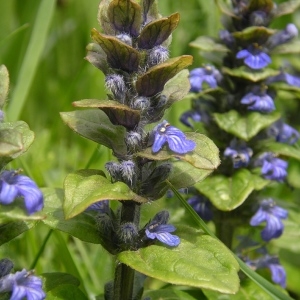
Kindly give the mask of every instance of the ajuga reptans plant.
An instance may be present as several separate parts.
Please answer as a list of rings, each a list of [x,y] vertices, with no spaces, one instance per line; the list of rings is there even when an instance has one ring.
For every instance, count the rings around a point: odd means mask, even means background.
[[[205,65],[192,70],[189,75],[191,86],[192,108],[181,116],[181,121],[190,128],[198,128],[212,139],[220,149],[222,162],[216,173],[204,182],[197,183],[191,192],[188,201],[202,218],[215,222],[217,235],[230,249],[236,249],[237,254],[250,266],[256,270],[270,268],[272,281],[286,288],[286,274],[277,257],[278,251],[267,244],[280,237],[284,231],[284,220],[288,218],[288,204],[284,198],[278,199],[271,191],[279,185],[285,185],[291,195],[292,191],[287,182],[288,158],[300,159],[299,154],[294,146],[300,136],[297,130],[287,124],[285,111],[277,108],[278,103],[285,101],[280,91],[299,88],[299,78],[293,74],[289,74],[284,68],[278,69],[273,63],[273,57],[279,54],[293,52],[297,46],[298,29],[292,22],[281,29],[270,28],[272,21],[281,16],[293,13],[300,3],[296,1],[288,1],[278,4],[271,0],[232,0],[229,6],[221,0],[216,2],[222,13],[222,22],[224,27],[217,38],[200,37],[190,44],[200,49],[202,54],[207,61]],[[212,53],[219,53],[215,57]]]

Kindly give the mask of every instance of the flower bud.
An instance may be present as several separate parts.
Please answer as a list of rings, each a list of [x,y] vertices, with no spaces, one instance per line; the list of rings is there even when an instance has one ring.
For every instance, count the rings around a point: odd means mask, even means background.
[[[110,90],[113,94],[116,99],[117,100],[123,103],[126,96],[126,91],[127,91],[124,80],[123,76],[115,74],[111,75],[106,76],[105,82],[106,88]]]
[[[142,137],[140,133],[134,131],[130,131],[129,133],[128,131],[126,137],[125,142],[127,146],[131,151],[135,151],[141,147]]]
[[[106,171],[107,170],[112,178],[117,181],[120,180],[121,174],[121,168],[120,164],[116,162],[110,161],[105,164]]]
[[[135,98],[132,103],[131,106],[134,110],[135,109],[143,111],[150,107],[151,104],[149,98],[141,96],[136,98]]]
[[[133,182],[135,178],[135,173],[136,173],[135,169],[135,165],[133,161],[129,160],[125,161],[123,161],[120,166],[123,179],[126,183],[130,183],[132,185]]]
[[[162,63],[168,59],[169,57],[169,53],[168,49],[162,46],[158,46],[156,47],[155,47],[150,51],[148,59],[148,63],[151,67],[152,66]]]
[[[136,238],[138,235],[138,230],[135,224],[128,222],[123,224],[122,224],[119,229],[118,236],[122,243],[129,244],[133,243]]]
[[[0,278],[10,273],[14,266],[14,264],[9,259],[5,258],[0,260]]]
[[[120,34],[115,37],[117,38],[124,43],[130,46],[132,46],[132,39],[130,35],[126,34],[122,33],[124,34]]]
[[[294,38],[298,36],[298,30],[296,26],[293,24],[291,23],[287,25],[285,29],[280,31],[276,33],[270,37],[267,43],[268,48],[271,49],[272,49],[277,46],[288,42]]]
[[[269,18],[265,11],[255,11],[251,13],[250,18],[250,24],[253,26],[267,26],[269,22]]]

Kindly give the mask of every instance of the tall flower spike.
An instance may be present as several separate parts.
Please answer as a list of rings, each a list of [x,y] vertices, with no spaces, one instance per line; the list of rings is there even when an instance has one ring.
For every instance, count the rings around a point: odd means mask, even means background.
[[[261,231],[261,236],[264,241],[269,241],[274,238],[277,238],[282,235],[283,230],[284,226],[281,219],[287,219],[288,212],[284,209],[276,205],[275,201],[272,199],[264,199],[260,204],[259,208],[253,217],[251,218],[250,223],[251,226],[258,226],[261,222],[266,222],[266,227]]]
[[[181,155],[194,150],[196,146],[196,144],[194,141],[186,139],[186,137],[183,132],[175,127],[170,125],[165,119],[163,122],[158,125],[154,128],[154,142],[152,148],[153,153],[157,152],[163,147],[165,143],[168,143],[170,150]]]
[[[260,48],[257,44],[251,46],[246,49],[241,50],[236,54],[236,58],[239,59],[243,59],[244,63],[250,68],[252,69],[259,70],[265,67],[271,63],[271,59],[269,55],[266,53],[262,51],[261,46]]]
[[[23,197],[26,209],[28,214],[32,214],[41,210],[42,210],[44,203],[43,194],[33,180],[28,177],[23,175],[19,175],[17,171],[3,171],[0,175],[0,204],[6,205],[10,204],[18,197]]]
[[[5,276],[0,279],[0,293],[12,292],[10,300],[21,300],[25,299],[34,300],[43,300],[46,296],[42,289],[42,280],[36,276],[32,275],[32,272],[27,272],[24,268],[23,270],[14,274],[9,274]]]

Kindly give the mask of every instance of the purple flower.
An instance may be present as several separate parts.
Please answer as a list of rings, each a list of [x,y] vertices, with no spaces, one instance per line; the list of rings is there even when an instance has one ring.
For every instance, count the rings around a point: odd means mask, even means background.
[[[35,182],[28,177],[23,175],[19,175],[17,171],[3,171],[0,175],[0,204],[6,205],[10,204],[18,197],[23,197],[24,199],[26,209],[28,214],[32,214],[38,211],[42,210],[44,204],[43,195],[39,189]]]
[[[0,123],[3,122],[4,118],[4,113],[0,108]]]
[[[100,213],[108,213],[109,211],[109,201],[107,200],[102,200],[97,202],[96,202],[90,205],[86,210],[87,211],[96,211]]]
[[[247,94],[241,99],[241,103],[247,105],[248,105],[247,109],[264,113],[268,113],[274,111],[275,107],[273,100],[265,91],[266,90],[261,90],[258,92],[251,92]]]
[[[247,260],[246,263],[255,270],[266,268],[267,268],[271,271],[272,281],[277,284],[278,284],[283,288],[287,287],[286,286],[286,273],[284,268],[280,264],[278,257],[274,256],[271,256],[267,254],[267,255],[256,260]]]
[[[206,67],[193,69],[190,73],[189,78],[190,78],[191,90],[189,91],[197,93],[201,91],[203,82],[205,82],[212,88],[216,88],[217,86],[217,82],[221,80],[222,79],[222,75],[221,74],[215,67],[210,65],[208,65],[204,66]]]
[[[251,226],[258,226],[261,222],[266,222],[266,227],[261,231],[261,236],[264,241],[269,241],[274,238],[278,238],[282,234],[284,227],[283,223],[282,223],[281,219],[286,219],[288,214],[286,210],[276,205],[275,201],[272,199],[264,199],[260,204],[259,208],[253,217],[251,218],[250,223]]]
[[[159,151],[163,147],[165,143],[168,143],[169,148],[174,152],[180,154],[184,154],[195,149],[196,145],[194,141],[186,139],[186,137],[183,132],[175,127],[170,125],[167,121],[163,121],[163,122],[157,125],[154,129],[154,142],[152,146],[152,152],[155,153]]]
[[[213,214],[211,208],[212,206],[209,200],[205,197],[201,195],[193,195],[195,196],[190,197],[187,201],[201,218],[206,221],[210,221],[213,217]]]
[[[185,112],[181,115],[180,120],[182,123],[188,127],[193,128],[193,126],[190,122],[189,119],[191,119],[195,122],[199,122],[201,121],[201,117],[200,113],[194,110],[190,110],[190,111]]]
[[[245,143],[237,143],[234,139],[230,144],[230,146],[226,148],[224,152],[224,156],[232,159],[234,169],[235,168],[247,167],[253,154],[253,152],[251,148],[247,147]]]
[[[293,24],[291,23],[287,25],[285,29],[278,32],[271,36],[267,42],[267,47],[270,49],[272,49],[277,46],[288,42],[294,38],[298,35],[298,30],[296,26]]]
[[[150,239],[157,239],[163,243],[169,246],[178,246],[180,242],[180,238],[178,236],[170,234],[170,232],[174,232],[176,229],[173,225],[167,224],[163,224],[161,225],[151,225],[147,228],[145,232],[147,237]]]
[[[298,131],[292,127],[287,124],[286,124],[282,122],[284,121],[280,120],[276,122],[269,128],[268,133],[271,136],[275,138],[277,142],[284,143],[293,144],[297,142],[300,137],[300,135]]]
[[[261,171],[261,173],[264,177],[265,178],[269,180],[274,180],[279,182],[283,182],[287,175],[287,169],[288,163],[285,161],[281,159],[275,157],[273,153],[269,152],[265,152],[267,153],[262,154],[255,163],[256,166],[262,166]]]
[[[287,83],[288,85],[293,86],[300,88],[300,77],[298,76],[292,75],[282,71],[279,75],[273,76],[268,78],[266,82],[268,84],[276,82],[278,82],[282,81]]]
[[[23,270],[14,274],[9,274],[5,276],[0,279],[0,292],[4,293],[5,292],[12,292],[10,299],[15,300],[22,300],[25,298],[29,300],[40,300],[45,299],[46,296],[42,289],[42,280],[35,276],[33,276],[31,272],[27,272],[24,268]]]
[[[260,47],[258,45],[254,45],[249,47],[247,48],[249,49],[244,49],[239,51],[236,55],[237,60],[238,59],[243,59],[245,64],[252,69],[259,70],[265,67],[271,63],[271,59],[269,55],[262,51]]]

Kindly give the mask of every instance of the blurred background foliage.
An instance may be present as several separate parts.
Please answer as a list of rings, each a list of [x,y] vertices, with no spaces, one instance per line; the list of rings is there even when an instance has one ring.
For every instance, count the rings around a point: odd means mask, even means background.
[[[96,149],[95,144],[76,135],[60,119],[59,112],[73,110],[72,101],[88,98],[104,99],[107,95],[104,86],[104,77],[100,71],[84,60],[86,45],[91,42],[90,31],[93,27],[100,29],[97,20],[98,0],[25,0],[0,1],[0,64],[5,64],[10,72],[10,91],[8,104],[5,109],[7,121],[24,120],[36,134],[35,142],[26,155],[14,161],[10,168],[21,168],[41,186],[62,187],[65,176],[70,172],[86,167],[103,169],[104,163],[112,157],[110,151],[103,147]],[[37,273],[58,271],[69,272],[82,280],[81,288],[87,291],[91,297],[102,292],[104,283],[113,277],[114,261],[99,245],[87,244],[59,232],[53,232],[47,242],[44,252],[35,267]],[[174,33],[170,51],[171,57],[187,54],[194,55],[193,69],[206,61],[199,55],[198,50],[189,47],[189,43],[200,35],[218,36],[218,32],[221,27],[220,14],[213,0],[159,0],[160,13],[165,17],[175,12],[181,13],[181,21]],[[38,223],[34,229],[27,232],[10,242],[0,247],[0,258],[8,257],[14,261],[16,269],[25,268],[29,269],[50,229]],[[190,106],[189,100],[185,100],[173,106],[166,118],[173,124],[183,128],[178,121],[180,114]],[[273,27],[283,28],[287,22],[293,21],[300,28],[299,12],[292,16],[288,16],[278,21]],[[146,207],[145,222],[148,215],[164,206],[162,201],[158,201]],[[184,211],[173,203],[173,219],[181,217]],[[151,288],[161,285],[157,281],[147,282]],[[300,68],[299,57],[292,62]],[[295,291],[300,292],[299,287],[293,282]],[[15,107],[21,108],[19,113]],[[290,266],[285,264],[288,271]],[[278,190],[278,194],[285,192]]]

